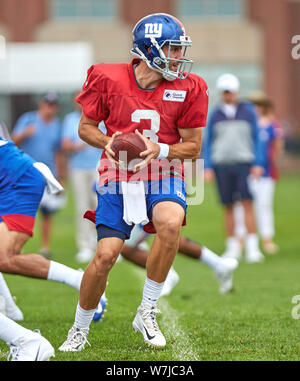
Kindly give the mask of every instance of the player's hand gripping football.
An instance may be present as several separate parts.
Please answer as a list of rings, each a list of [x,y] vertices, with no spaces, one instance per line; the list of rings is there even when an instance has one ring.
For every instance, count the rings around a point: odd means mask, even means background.
[[[120,167],[120,163],[114,158],[115,156],[115,154],[113,150],[112,151],[112,146],[114,138],[119,135],[123,133],[118,131],[112,135],[108,141],[108,142],[104,148],[105,148],[106,155],[107,157],[111,162],[114,168],[118,168]]]
[[[160,146],[144,136],[137,130],[135,130],[135,133],[140,136],[140,137],[145,143],[147,149],[144,151],[140,153],[140,157],[144,160],[134,166],[134,168],[133,172],[137,172],[146,167],[147,167],[151,160],[156,159],[159,154],[160,150]]]

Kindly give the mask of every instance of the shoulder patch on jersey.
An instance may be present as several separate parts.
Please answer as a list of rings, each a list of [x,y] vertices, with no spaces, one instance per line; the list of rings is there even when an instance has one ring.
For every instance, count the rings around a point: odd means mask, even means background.
[[[169,101],[182,102],[185,100],[186,96],[186,91],[182,90],[167,90],[167,88],[164,92],[163,96],[163,100]]]

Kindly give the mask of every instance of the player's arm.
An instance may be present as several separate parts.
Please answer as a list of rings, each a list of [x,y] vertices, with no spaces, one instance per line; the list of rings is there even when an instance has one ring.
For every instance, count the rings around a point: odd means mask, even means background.
[[[79,123],[78,132],[80,138],[88,144],[97,148],[105,149],[107,157],[111,160],[114,165],[118,167],[119,166],[118,162],[114,159],[115,153],[112,151],[111,146],[113,140],[115,136],[121,134],[121,132],[117,132],[110,137],[102,133],[98,128],[99,122],[91,119],[85,116],[83,112]]]
[[[177,158],[181,160],[188,159],[196,160],[200,157],[202,141],[202,127],[198,127],[200,128],[179,129],[179,133],[182,139],[182,142],[175,144],[169,146],[169,150],[168,159],[173,159]]]
[[[102,149],[106,146],[111,138],[103,134],[98,128],[98,126],[99,122],[91,119],[86,116],[82,112],[81,118],[79,123],[78,132],[80,138],[88,144],[94,147]]]

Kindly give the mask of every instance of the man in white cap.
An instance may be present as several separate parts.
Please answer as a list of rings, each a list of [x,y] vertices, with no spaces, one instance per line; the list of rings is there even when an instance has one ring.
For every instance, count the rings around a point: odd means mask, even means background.
[[[263,154],[259,142],[257,121],[252,103],[240,101],[238,95],[240,85],[237,77],[232,74],[223,74],[217,80],[217,87],[222,99],[221,103],[213,110],[208,121],[204,156],[205,162],[205,178],[207,182],[216,178],[220,198],[225,210],[226,250],[223,256],[241,259],[241,250],[238,240],[234,235],[234,221],[233,206],[236,201],[240,200],[244,210],[247,233],[245,245],[247,262],[252,263],[263,261],[264,257],[259,249],[252,203],[252,196],[248,187],[248,176],[260,177],[263,171]]]

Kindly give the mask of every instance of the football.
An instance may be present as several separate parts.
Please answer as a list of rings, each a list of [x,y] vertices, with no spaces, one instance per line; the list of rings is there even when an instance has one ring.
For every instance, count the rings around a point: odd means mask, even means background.
[[[139,158],[141,159],[139,155],[142,152],[146,150],[146,145],[142,139],[134,132],[127,132],[129,133],[124,133],[115,137],[112,144],[112,149],[115,154],[115,159],[119,161],[119,159],[127,164],[132,160]],[[127,162],[125,162],[125,157],[121,157],[125,154],[119,154],[124,150],[127,154]]]

